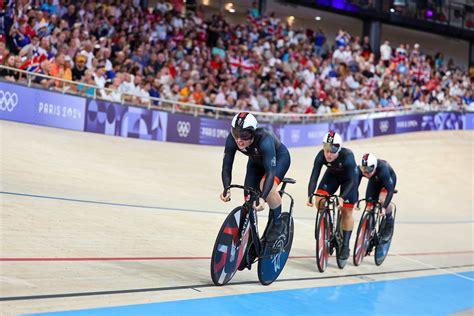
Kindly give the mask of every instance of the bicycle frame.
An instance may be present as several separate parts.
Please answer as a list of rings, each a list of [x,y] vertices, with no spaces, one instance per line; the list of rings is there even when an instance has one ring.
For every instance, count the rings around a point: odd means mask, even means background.
[[[240,245],[244,237],[247,225],[250,224],[250,232],[255,248],[256,253],[259,258],[269,257],[271,254],[263,257],[264,248],[261,242],[260,237],[258,230],[258,220],[256,212],[253,206],[253,202],[258,200],[260,197],[260,192],[252,188],[246,186],[236,185],[230,185],[229,187],[225,188],[225,192],[232,188],[239,188],[249,192],[246,196],[246,200],[242,206],[243,214],[249,213],[248,217],[244,216],[244,219],[249,218],[249,223],[243,223],[239,238],[237,245]],[[294,200],[292,196],[288,194],[285,190],[287,184],[285,181],[279,191],[281,198],[284,195],[288,196],[290,200],[290,206],[289,213],[292,217],[292,213],[294,204]],[[286,246],[288,242],[283,246],[286,247]]]
[[[367,250],[367,255],[371,252],[373,247],[378,245],[380,240],[381,226],[382,222],[385,217],[385,213],[383,213],[382,207],[381,203],[377,200],[369,199],[362,199],[357,202],[356,207],[359,208],[360,202],[366,201],[366,205],[363,211],[369,213],[371,217],[374,224],[370,233],[370,242],[369,246]]]
[[[260,239],[258,229],[258,221],[255,209],[254,210],[253,203],[254,201],[258,201],[260,194],[257,190],[249,187],[238,185],[231,185],[225,188],[225,192],[232,188],[239,188],[249,192],[246,196],[246,200],[242,206],[244,216],[243,217],[244,220],[249,219],[249,221],[242,224],[241,227],[239,238],[237,245],[241,246],[240,245],[244,237],[247,225],[250,225],[250,234],[255,247],[256,252],[258,257],[262,256],[263,248]],[[249,216],[245,216],[248,212]]]
[[[383,241],[383,234],[386,216],[386,214],[382,205],[378,200],[370,199],[361,199],[356,204],[356,209],[360,209],[360,203],[365,201],[365,206],[359,223],[353,256],[354,265],[358,266],[363,262],[364,257],[370,255],[374,251],[374,259],[377,266],[381,265],[387,256],[391,242],[391,236],[389,241]],[[396,216],[396,205],[391,202],[393,218]]]
[[[339,223],[341,219],[339,210],[336,218],[336,209],[339,209],[339,197],[336,195],[331,195],[313,194],[314,196],[322,198],[319,202],[320,204],[323,203],[326,205],[321,209],[318,204],[318,215],[316,216],[321,216],[327,214],[329,219],[331,236],[330,242],[335,242],[335,246],[339,246],[339,241],[335,237],[339,235],[337,231],[338,229]],[[336,225],[334,225],[334,220],[336,220]]]

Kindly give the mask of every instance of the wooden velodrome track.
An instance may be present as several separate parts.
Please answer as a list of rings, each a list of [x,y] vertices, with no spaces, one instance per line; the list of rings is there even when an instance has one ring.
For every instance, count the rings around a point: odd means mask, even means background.
[[[314,157],[319,148],[291,148],[292,164],[287,175],[298,181],[287,189],[295,198],[295,236],[290,258],[279,280],[267,288],[259,284],[255,269],[238,273],[228,286],[213,287],[209,272],[209,259],[217,232],[227,213],[242,201],[241,193],[235,190],[231,203],[225,204],[217,198],[221,190],[220,173],[223,148],[147,141],[85,133],[0,121],[0,217],[1,223],[0,310],[3,315],[55,311],[167,301],[286,289],[304,288],[403,278],[417,276],[472,271],[474,262],[473,241],[474,179],[474,131],[425,132],[383,137],[345,143],[355,154],[358,161],[366,150],[390,161],[398,175],[398,194],[394,199],[398,206],[397,224],[390,255],[381,267],[374,266],[372,256],[357,268],[350,261],[344,270],[338,270],[333,257],[325,274],[318,273],[314,259],[314,210],[305,206],[307,185]],[[234,183],[243,182],[246,159],[238,154],[234,167]],[[367,180],[363,180],[360,193],[364,194]],[[361,212],[355,212],[356,225]]]

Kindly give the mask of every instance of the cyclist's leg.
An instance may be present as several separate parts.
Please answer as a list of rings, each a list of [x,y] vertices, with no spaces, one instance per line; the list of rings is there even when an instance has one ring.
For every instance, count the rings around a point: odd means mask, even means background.
[[[386,202],[385,201],[387,194],[387,190],[379,184],[374,181],[369,180],[366,192],[366,199],[378,200],[382,205]],[[389,239],[393,230],[393,218],[391,212],[392,212],[391,205],[386,209],[386,216],[385,227],[382,233],[382,239],[384,240]],[[371,203],[368,203],[368,206],[371,206]]]
[[[247,165],[247,169],[244,184],[246,186],[248,186],[256,190],[260,191],[260,188],[259,183],[264,174],[264,169],[262,165],[257,161],[250,158],[249,159]]]
[[[387,196],[387,192],[388,192],[386,188],[382,188],[379,195],[379,200],[383,206],[385,203],[385,201]],[[386,215],[387,219],[388,219],[392,218],[393,206],[394,205],[390,203],[387,207],[386,210]],[[396,187],[396,180],[397,182],[396,176],[394,173],[392,176],[392,179],[394,183],[394,190]]]
[[[379,200],[380,202],[380,195],[382,188],[378,183],[373,180],[369,180],[367,186],[366,190],[366,194],[365,198],[368,200]],[[369,209],[372,209],[373,208],[373,204],[369,202],[368,201],[367,205]]]
[[[278,186],[288,170],[291,162],[290,157],[287,151],[277,156],[275,175],[274,181],[272,189],[267,197],[267,202],[269,206],[270,210],[269,215],[269,223],[270,221],[270,215],[273,219],[273,225],[269,231],[268,235],[267,240],[270,243],[277,239],[283,234],[287,235],[287,230],[288,226],[287,223],[283,223],[281,220],[281,197],[278,191]],[[264,176],[260,183],[262,190],[266,178]]]
[[[384,229],[382,233],[382,238],[384,241],[388,241],[391,237],[393,233],[394,224],[393,211],[393,205],[394,204],[390,203],[385,210],[385,225]],[[384,205],[386,200],[387,194],[387,189],[385,188],[381,188],[379,195],[379,201],[380,201],[382,205]],[[395,177],[394,182],[396,185],[396,179]]]
[[[384,241],[388,241],[392,235],[393,231],[394,222],[393,213],[392,215],[393,207],[391,203],[390,203],[385,210],[385,224],[382,233],[382,240]],[[379,196],[379,200],[382,205],[384,205],[386,199],[387,193],[387,192],[386,188],[381,188]]]
[[[354,225],[353,212],[354,205],[357,201],[358,197],[358,190],[357,186],[352,185],[351,180],[347,180],[341,184],[340,192],[345,192],[345,195],[341,196],[343,200],[343,204],[341,208],[341,225],[343,237],[343,247],[339,258],[344,260],[348,258],[350,254],[350,250],[349,246],[350,242],[350,239]],[[353,186],[347,193],[346,191],[346,186]]]
[[[278,221],[281,214],[281,197],[278,191],[278,186],[285,176],[289,168],[291,161],[290,156],[287,150],[286,150],[281,153],[277,155],[276,159],[275,176],[273,186],[267,198],[267,202],[270,209],[270,213],[274,219],[274,220]],[[262,191],[266,177],[265,175],[260,182],[260,188]]]

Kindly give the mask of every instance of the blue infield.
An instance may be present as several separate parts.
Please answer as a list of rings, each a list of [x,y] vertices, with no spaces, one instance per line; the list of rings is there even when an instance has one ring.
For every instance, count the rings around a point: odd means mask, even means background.
[[[457,274],[450,274],[354,284],[347,285],[287,290],[188,300],[104,308],[59,312],[34,315],[167,315],[295,315],[335,315],[445,315],[474,308],[474,271]]]

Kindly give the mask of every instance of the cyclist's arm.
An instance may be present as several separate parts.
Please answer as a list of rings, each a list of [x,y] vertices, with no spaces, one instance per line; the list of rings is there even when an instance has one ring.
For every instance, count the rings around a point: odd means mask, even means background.
[[[313,167],[308,186],[308,197],[311,197],[315,192],[316,187],[320,172],[323,165],[324,157],[323,151],[321,150],[316,156],[314,162]]]
[[[344,192],[341,192],[341,196],[345,196],[355,188],[356,190],[358,189],[358,185],[360,182],[358,169],[353,153],[350,153],[346,158],[344,165],[348,173],[347,175],[350,182],[350,184],[346,187]]]
[[[392,177],[391,178],[389,170],[388,168],[384,168],[384,169],[380,176],[384,187],[385,188],[387,189],[387,194],[383,207],[386,208],[388,207],[394,194],[395,184]]]
[[[268,195],[273,187],[274,181],[276,174],[276,152],[274,142],[272,137],[267,136],[260,142],[260,149],[262,153],[263,163],[265,171],[265,180],[262,191],[262,198],[266,201]]]
[[[227,137],[224,153],[224,155],[222,167],[222,172],[221,174],[223,186],[224,188],[228,187],[231,183],[232,177],[232,169],[235,156],[237,149],[235,142],[232,138],[233,137],[229,134],[228,139]]]

